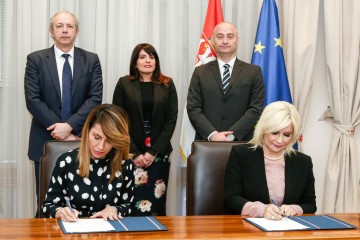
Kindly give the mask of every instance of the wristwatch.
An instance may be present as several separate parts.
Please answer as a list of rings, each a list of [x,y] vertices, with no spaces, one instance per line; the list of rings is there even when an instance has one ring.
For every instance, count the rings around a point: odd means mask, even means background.
[[[233,134],[229,134],[225,137],[230,141],[234,141],[235,137]]]

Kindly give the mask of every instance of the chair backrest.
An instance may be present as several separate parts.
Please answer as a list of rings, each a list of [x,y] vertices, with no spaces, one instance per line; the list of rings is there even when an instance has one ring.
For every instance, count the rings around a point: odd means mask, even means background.
[[[64,141],[50,140],[52,141],[47,141],[44,145],[43,155],[40,160],[39,189],[39,206],[40,208],[45,199],[45,196],[47,192],[51,176],[56,162],[59,156],[63,153],[76,148],[80,146],[80,141]]]
[[[186,215],[221,215],[225,214],[224,201],[224,175],[225,169],[232,146],[237,144],[241,144],[244,142],[220,142],[198,141],[194,141],[192,145],[192,151],[187,160],[187,182]]]

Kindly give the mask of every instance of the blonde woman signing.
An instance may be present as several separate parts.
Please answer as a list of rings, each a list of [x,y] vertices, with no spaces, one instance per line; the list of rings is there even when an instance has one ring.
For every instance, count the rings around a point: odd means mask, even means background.
[[[247,144],[237,145],[232,148],[226,168],[225,177],[225,205],[229,213],[234,214],[250,215],[256,217],[264,217],[268,219],[279,220],[285,216],[300,215],[304,213],[315,213],[316,209],[316,201],[312,160],[309,156],[294,150],[292,146],[296,141],[300,125],[300,117],[294,106],[286,102],[279,101],[269,104],[264,110],[255,128],[253,139]]]

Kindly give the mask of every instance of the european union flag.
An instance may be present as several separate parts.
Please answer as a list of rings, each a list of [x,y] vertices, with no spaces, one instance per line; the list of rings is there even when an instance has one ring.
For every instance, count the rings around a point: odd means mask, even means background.
[[[261,10],[257,31],[254,50],[251,63],[255,64],[260,66],[262,70],[265,88],[265,106],[275,101],[285,101],[292,103],[290,91],[283,54],[281,38],[279,28],[278,12],[275,0],[264,0]]]

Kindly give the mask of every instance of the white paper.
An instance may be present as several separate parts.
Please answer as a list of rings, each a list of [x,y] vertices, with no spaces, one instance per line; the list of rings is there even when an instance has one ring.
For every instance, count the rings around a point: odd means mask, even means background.
[[[80,219],[79,218],[77,222],[66,222],[62,221],[62,223],[64,227],[66,232],[71,233],[79,233],[98,232],[113,231],[115,230],[113,226],[107,221],[106,221],[101,218],[95,218],[93,219]]]
[[[288,218],[283,218],[280,220],[271,220],[264,218],[248,218],[246,219],[261,227],[269,231],[279,231],[294,230],[298,230],[307,229],[308,227],[292,220]]]

